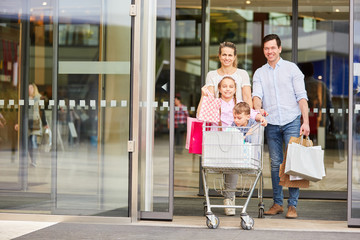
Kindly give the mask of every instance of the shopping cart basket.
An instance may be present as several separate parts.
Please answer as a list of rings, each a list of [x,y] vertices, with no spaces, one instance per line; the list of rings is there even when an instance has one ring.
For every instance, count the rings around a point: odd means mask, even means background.
[[[241,219],[241,227],[245,230],[253,229],[254,221],[252,217],[248,215],[246,211],[251,198],[258,183],[259,213],[258,217],[262,218],[264,213],[263,194],[263,178],[262,174],[263,162],[263,144],[264,128],[259,123],[254,126],[250,127],[231,127],[209,126],[204,125],[203,130],[202,171],[203,182],[206,200],[204,208],[206,219],[206,223],[209,228],[217,228],[220,223],[219,218],[210,210],[213,208],[239,208],[243,210],[240,215]],[[209,186],[207,182],[208,175],[213,173],[222,175],[232,173],[238,174],[242,178],[250,178],[252,183],[249,184],[249,181],[241,181],[241,186],[231,190],[245,197],[247,195],[244,205],[211,205],[209,195]],[[223,185],[221,180],[220,187],[214,187],[215,190],[221,193],[228,190],[224,189]]]

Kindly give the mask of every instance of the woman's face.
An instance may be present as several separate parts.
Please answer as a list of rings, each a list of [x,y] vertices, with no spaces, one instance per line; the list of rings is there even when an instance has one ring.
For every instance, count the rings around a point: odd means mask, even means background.
[[[34,96],[34,89],[33,85],[29,85],[29,95],[30,97]]]
[[[223,78],[225,79],[221,80],[219,87],[219,91],[221,94],[221,98],[225,100],[229,100],[233,98],[235,94],[236,90],[236,85],[234,80],[230,78]]]
[[[235,60],[234,49],[227,47],[225,47],[221,49],[221,54],[219,56],[220,61],[222,66],[226,67],[233,66],[233,64]]]

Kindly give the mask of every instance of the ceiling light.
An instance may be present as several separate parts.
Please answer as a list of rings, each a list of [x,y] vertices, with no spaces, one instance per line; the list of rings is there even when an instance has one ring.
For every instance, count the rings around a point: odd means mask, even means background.
[[[335,9],[336,12],[340,12],[340,10],[339,9]]]
[[[42,5],[45,6],[47,5],[47,2],[43,2]]]
[[[251,4],[251,1],[247,0],[246,3],[247,4]]]

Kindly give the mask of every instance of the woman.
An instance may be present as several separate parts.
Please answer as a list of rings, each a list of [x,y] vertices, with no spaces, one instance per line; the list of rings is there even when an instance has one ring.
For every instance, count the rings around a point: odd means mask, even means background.
[[[31,166],[36,167],[37,153],[38,144],[37,143],[38,136],[42,136],[42,131],[43,133],[42,127],[48,128],[46,118],[44,113],[43,111],[41,115],[40,113],[40,108],[39,103],[41,96],[35,83],[31,83],[30,85],[29,83],[29,100],[34,100],[34,104],[30,105],[29,112],[29,130],[28,132],[29,136],[29,140],[28,147],[31,160]]]
[[[44,111],[40,112],[40,100],[41,96],[35,83],[30,83],[28,89],[29,93],[29,97],[28,126],[28,147],[29,153],[31,160],[30,166],[35,167],[37,166],[37,158],[38,138],[40,136],[42,136],[43,130],[42,128],[48,128],[48,127]],[[15,130],[18,130],[18,124],[15,125]]]
[[[206,77],[206,85],[202,89],[202,94],[200,102],[197,110],[198,114],[201,108],[203,96],[207,96],[205,88],[207,88],[210,92],[214,93],[216,97],[219,97],[219,84],[224,77],[228,76],[235,81],[235,90],[236,102],[243,101],[249,104],[250,108],[252,108],[251,88],[250,79],[248,74],[245,70],[237,68],[237,54],[236,45],[231,42],[224,42],[220,44],[219,49],[218,55],[221,65],[220,69],[209,71]],[[238,180],[238,174],[225,174],[225,179],[224,186],[225,184],[224,199],[224,205],[235,205],[235,192],[228,190],[236,188],[237,178]],[[235,208],[225,208],[225,214],[230,216],[235,215]]]
[[[237,86],[237,90],[236,95],[237,99],[248,103],[252,109],[251,87],[250,80],[248,73],[245,70],[237,68],[237,54],[236,45],[231,42],[222,42],[219,47],[218,55],[221,65],[220,69],[209,71],[206,77],[206,86],[212,86],[217,97],[219,96],[218,86],[219,82],[225,77],[223,76],[229,76],[235,80]]]

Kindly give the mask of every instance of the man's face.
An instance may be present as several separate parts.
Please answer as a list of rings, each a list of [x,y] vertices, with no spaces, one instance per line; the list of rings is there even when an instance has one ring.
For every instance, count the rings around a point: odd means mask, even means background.
[[[234,120],[235,124],[239,127],[243,127],[247,126],[248,122],[250,118],[250,114],[240,113],[242,114],[237,114],[234,112],[233,111]]]
[[[277,63],[280,58],[280,54],[282,49],[281,45],[279,48],[277,45],[277,43],[275,39],[268,41],[264,43],[264,49],[263,47],[264,54],[269,64],[273,63]]]

